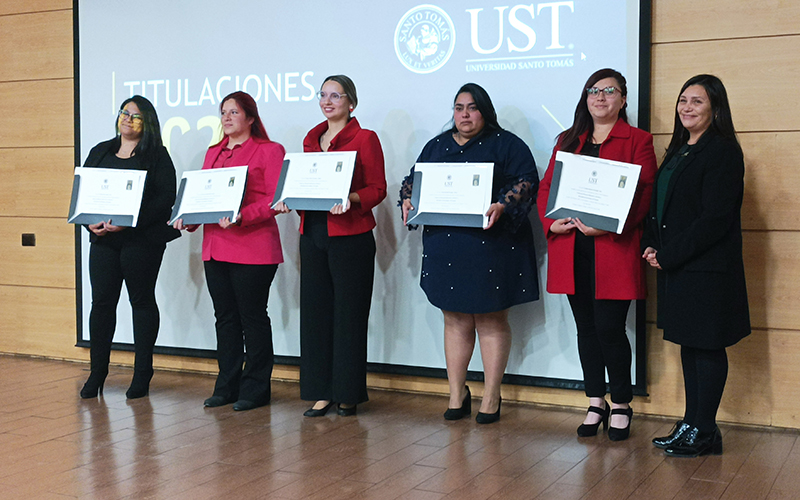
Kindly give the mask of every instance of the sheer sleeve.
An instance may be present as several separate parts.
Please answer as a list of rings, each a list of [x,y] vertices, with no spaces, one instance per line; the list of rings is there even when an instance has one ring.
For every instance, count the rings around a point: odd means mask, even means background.
[[[399,200],[397,203],[397,207],[402,207],[403,203],[406,199],[410,199],[412,195],[413,181],[415,170],[413,166],[412,167],[409,174],[402,181],[399,193]],[[418,225],[408,225],[408,230],[413,230],[418,229]],[[402,208],[401,209],[401,219],[402,217]]]
[[[516,231],[527,217],[535,203],[538,186],[538,177],[535,173],[520,177],[505,186],[499,194],[497,201],[505,206],[504,213],[509,216],[507,223],[511,231]]]

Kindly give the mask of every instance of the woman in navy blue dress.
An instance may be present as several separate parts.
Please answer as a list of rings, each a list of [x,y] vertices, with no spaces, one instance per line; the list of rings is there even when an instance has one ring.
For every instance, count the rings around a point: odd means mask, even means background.
[[[500,388],[511,345],[508,310],[511,306],[536,300],[539,296],[537,268],[532,232],[528,215],[535,201],[539,181],[534,159],[527,145],[516,136],[500,127],[494,107],[486,91],[477,84],[469,83],[461,87],[455,97],[452,127],[426,144],[416,162],[494,163],[493,202],[487,211],[488,225],[487,229],[428,225],[424,228],[421,285],[431,303],[442,310],[444,317],[445,354],[450,392],[449,406],[443,417],[449,420],[460,419],[471,414],[471,394],[466,384],[467,368],[474,349],[476,333],[480,343],[485,379],[484,395],[476,422],[489,423],[499,420],[501,400]],[[414,168],[404,180],[401,190],[401,202],[404,224],[412,207],[410,200],[414,175]]]

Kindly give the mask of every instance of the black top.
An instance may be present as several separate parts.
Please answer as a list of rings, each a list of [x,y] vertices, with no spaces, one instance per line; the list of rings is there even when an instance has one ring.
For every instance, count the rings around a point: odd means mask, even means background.
[[[128,228],[99,237],[90,231],[90,240],[94,243],[146,243],[163,244],[179,237],[181,232],[168,225],[176,192],[176,172],[172,161],[167,151],[163,146],[154,153],[152,161],[145,164],[136,156],[124,159],[116,156],[119,146],[119,139],[116,138],[97,144],[90,152],[83,167],[98,167],[147,171],[141,206],[136,227]]]

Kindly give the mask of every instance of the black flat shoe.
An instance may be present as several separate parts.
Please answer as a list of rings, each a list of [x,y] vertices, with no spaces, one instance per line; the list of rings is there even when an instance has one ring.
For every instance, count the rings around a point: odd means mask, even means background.
[[[460,408],[448,408],[444,413],[444,418],[447,420],[458,420],[470,415],[471,413],[471,395],[469,387],[465,386],[467,392],[465,397]]]
[[[246,411],[254,409],[259,407],[264,406],[269,403],[258,403],[253,401],[245,400],[240,399],[234,403],[232,407],[234,411]]]
[[[601,420],[594,424],[581,424],[577,429],[577,435],[580,437],[589,437],[597,435],[600,424],[603,424],[605,430],[608,430],[608,423],[610,412],[609,405],[604,399],[604,408],[600,408],[595,406],[588,406],[587,413],[591,412],[599,414],[601,416]]]
[[[218,407],[226,405],[232,403],[234,401],[218,395],[213,395],[205,400],[203,404],[205,408],[206,407]]]
[[[711,432],[706,433],[700,432],[697,427],[692,427],[688,430],[683,432],[683,436],[670,447],[665,449],[665,453],[670,456],[687,458],[692,457],[696,457],[709,454],[717,455],[721,455],[723,451],[722,440],[721,434],[718,428]]]
[[[96,398],[98,394],[102,394],[102,392],[107,373],[91,372],[89,377],[80,391],[80,397],[83,399],[89,399]]]
[[[340,404],[339,403],[337,410],[337,414],[340,416],[352,416],[356,415],[357,411],[357,405],[354,405],[350,407],[344,407]]]
[[[476,416],[476,422],[479,424],[489,424],[498,421],[500,417],[500,413],[502,398],[500,398],[498,404],[497,411],[491,414],[486,413],[478,412]]]
[[[633,412],[632,408],[630,406],[626,408],[611,409],[611,415],[618,414],[628,415],[628,422],[626,428],[618,428],[611,426],[608,429],[608,438],[612,441],[622,441],[628,439],[629,435]]]
[[[320,417],[324,416],[335,403],[331,401],[324,407],[320,409],[314,409],[313,407],[305,411],[303,415],[306,417]]]
[[[685,423],[682,419],[676,422],[673,428],[667,436],[657,437],[652,440],[654,446],[661,449],[666,449],[670,447],[681,439],[685,432],[692,428],[690,425]]]

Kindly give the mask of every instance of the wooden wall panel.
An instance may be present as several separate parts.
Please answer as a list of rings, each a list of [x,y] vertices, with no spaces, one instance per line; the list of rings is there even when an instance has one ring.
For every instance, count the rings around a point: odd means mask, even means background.
[[[744,259],[752,326],[759,328],[784,329],[797,330],[800,325],[800,294],[797,287],[800,282],[800,232],[790,231],[745,231],[744,236]],[[796,354],[800,359],[800,350]]]
[[[0,351],[14,353],[74,359],[88,359],[88,350],[74,348],[76,337],[75,291],[67,289],[45,288],[0,285]]]
[[[28,14],[17,16],[0,16],[0,31],[3,35],[0,39],[0,81],[11,81],[73,77],[73,54],[72,11],[54,11],[50,12]]]
[[[72,147],[46,148],[0,149],[0,176],[3,180],[0,184],[0,216],[43,217],[54,217],[66,219],[69,207],[74,167],[74,151]]]
[[[3,0],[0,4],[0,16],[4,15],[59,10],[72,10],[72,0]]]
[[[0,253],[3,257],[0,261],[0,285],[17,285],[33,287],[53,287],[75,289],[74,227],[62,219],[51,219],[8,217],[0,217]],[[21,233],[34,233],[36,238],[36,246],[21,246]],[[74,300],[71,305],[74,310]],[[71,319],[74,321],[74,313]]]
[[[74,147],[73,79],[69,79],[22,82],[0,83],[0,144],[0,148],[29,147]]]
[[[654,45],[652,50],[651,117],[651,132],[656,133],[672,133],[674,107],[681,87],[685,81],[696,74],[711,73],[720,77],[726,86],[731,104],[735,126],[739,132],[762,131],[797,131],[800,112],[800,102],[797,98],[797,83],[800,79],[800,67],[797,60],[800,53],[800,36],[782,37]]]
[[[654,0],[653,5],[652,41],[656,43],[732,38],[745,38],[800,33],[800,2],[792,0]]]

